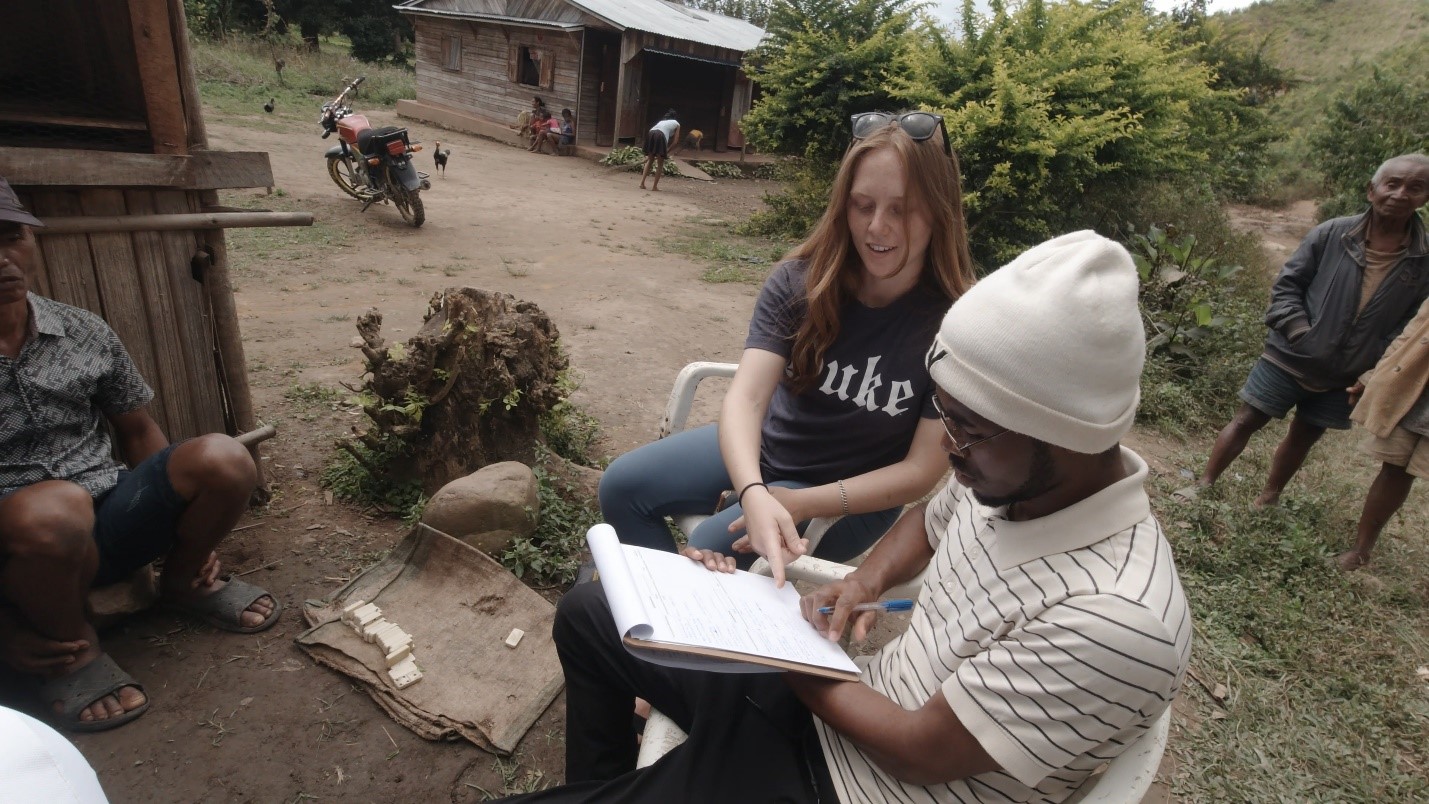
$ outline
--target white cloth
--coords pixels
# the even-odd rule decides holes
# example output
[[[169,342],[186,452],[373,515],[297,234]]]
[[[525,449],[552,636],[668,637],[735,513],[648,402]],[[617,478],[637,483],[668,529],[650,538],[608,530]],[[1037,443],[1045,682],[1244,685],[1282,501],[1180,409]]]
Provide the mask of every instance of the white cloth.
[[[76,748],[52,728],[23,713],[0,707],[0,804],[107,804],[107,799],[92,768]]]
[[[908,628],[898,639],[867,659],[863,682],[907,710],[919,709],[941,690],[953,712],[1003,770],[925,788],[901,782],[879,768],[838,732],[817,720],[826,759],[841,802],[1060,802],[1073,793],[1091,773],[1144,733],[1175,697],[1189,662],[1192,622],[1169,547],[1152,512],[1143,486],[1149,470],[1141,457],[1123,447],[1120,454],[1129,476],[1072,506],[1040,519],[1014,522],[1006,518],[1006,509],[984,507],[953,480],[929,502],[925,524],[934,553]]]
[[[1139,382],[1145,356],[1145,338],[1138,305],[1138,274],[1129,254],[1121,245],[1087,230],[1059,237],[1032,248],[985,278],[959,298],[947,314],[928,354],[928,368],[936,384],[976,413],[1012,431],[1081,453],[1098,453],[1115,446],[1131,427],[1139,399]]]
[[[657,130],[663,133],[666,138],[667,142],[672,142],[676,131],[679,127],[678,121],[673,119],[667,119],[657,122],[651,129],[652,131]]]

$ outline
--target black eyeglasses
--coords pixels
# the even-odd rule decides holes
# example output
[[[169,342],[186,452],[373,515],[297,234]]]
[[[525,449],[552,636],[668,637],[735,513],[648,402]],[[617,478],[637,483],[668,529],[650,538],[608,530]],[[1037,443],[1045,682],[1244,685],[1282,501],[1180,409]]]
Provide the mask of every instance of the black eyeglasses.
[[[942,142],[947,155],[952,156],[952,150],[943,125],[943,117],[937,114],[920,111],[907,112],[901,114],[875,111],[851,115],[851,130],[853,141],[864,139],[887,125],[895,123],[916,142],[931,139],[939,131],[943,132]]]
[[[951,420],[941,406],[935,394],[932,399],[935,410],[938,414],[945,430],[956,452],[960,455],[966,455],[972,447],[1006,434],[1010,430],[1004,429],[992,435],[965,443],[960,440],[958,435],[954,431],[955,427],[959,433],[964,434],[962,428]]]

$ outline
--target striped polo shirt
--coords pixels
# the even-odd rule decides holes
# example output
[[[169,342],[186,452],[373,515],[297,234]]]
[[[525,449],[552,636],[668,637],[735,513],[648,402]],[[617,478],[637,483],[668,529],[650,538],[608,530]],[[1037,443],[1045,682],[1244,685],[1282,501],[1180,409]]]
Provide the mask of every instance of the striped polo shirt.
[[[1190,659],[1191,619],[1168,544],[1150,508],[1144,485],[1149,469],[1139,456],[1124,448],[1120,451],[1128,476],[1096,494],[1051,515],[1028,521],[1010,521],[1005,509],[980,506],[969,491],[952,480],[927,506],[925,527],[934,552],[908,630],[866,661],[864,682],[908,710],[920,709],[940,688],[957,717],[1002,769],[942,785],[922,786],[900,782],[867,759],[853,743],[819,721],[825,756],[842,802],[950,802],[1063,801],[1097,768],[1142,734],[1171,703]]]

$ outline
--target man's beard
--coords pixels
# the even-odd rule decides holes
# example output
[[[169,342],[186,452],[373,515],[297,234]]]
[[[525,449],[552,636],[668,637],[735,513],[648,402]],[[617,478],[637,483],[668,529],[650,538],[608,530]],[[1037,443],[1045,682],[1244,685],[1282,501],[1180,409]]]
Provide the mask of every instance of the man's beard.
[[[1055,471],[1050,451],[1045,443],[1036,440],[1033,445],[1032,463],[1027,476],[1017,488],[1008,494],[996,496],[986,495],[970,488],[975,499],[982,505],[995,508],[1029,500],[1043,495],[1055,485]],[[968,467],[959,465],[955,456],[949,455],[949,461],[953,468],[969,477],[973,481],[980,480],[980,476],[970,473]]]

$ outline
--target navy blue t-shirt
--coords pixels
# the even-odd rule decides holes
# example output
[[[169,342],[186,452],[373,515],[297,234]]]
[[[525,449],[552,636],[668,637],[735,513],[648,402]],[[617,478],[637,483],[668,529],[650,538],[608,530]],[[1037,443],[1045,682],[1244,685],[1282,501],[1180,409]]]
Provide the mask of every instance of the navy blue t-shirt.
[[[921,284],[886,307],[870,308],[853,299],[840,310],[840,333],[825,355],[819,383],[802,394],[795,394],[786,379],[776,387],[762,431],[761,462],[765,480],[789,479],[820,485],[888,466],[905,459],[920,418],[937,418],[932,403],[933,384],[924,364],[925,354],[950,303]],[[778,264],[760,291],[744,347],[768,351],[789,359],[794,337],[807,311],[806,264],[800,260]]]

